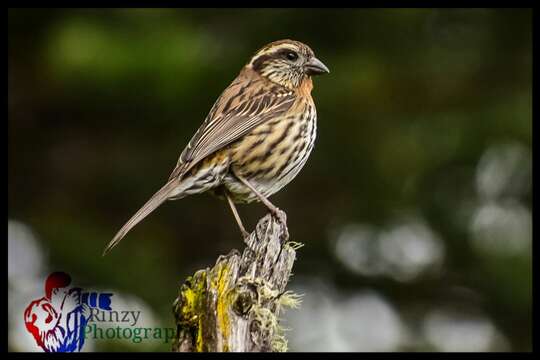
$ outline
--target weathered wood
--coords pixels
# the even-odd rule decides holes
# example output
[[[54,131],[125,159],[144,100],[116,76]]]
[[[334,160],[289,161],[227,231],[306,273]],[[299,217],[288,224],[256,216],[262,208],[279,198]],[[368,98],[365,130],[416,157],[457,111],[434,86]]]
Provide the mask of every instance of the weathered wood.
[[[288,233],[286,223],[275,218],[268,214],[259,221],[255,229],[246,241],[247,246],[241,255],[238,250],[231,251],[228,255],[219,257],[214,267],[210,269],[200,270],[186,280],[179,290],[179,294],[173,305],[177,329],[176,337],[173,343],[173,351],[189,352],[212,351],[256,352],[267,351],[286,351],[287,343],[278,319],[280,312],[284,306],[295,307],[300,303],[299,296],[285,290],[289,279],[299,244],[288,241]]]

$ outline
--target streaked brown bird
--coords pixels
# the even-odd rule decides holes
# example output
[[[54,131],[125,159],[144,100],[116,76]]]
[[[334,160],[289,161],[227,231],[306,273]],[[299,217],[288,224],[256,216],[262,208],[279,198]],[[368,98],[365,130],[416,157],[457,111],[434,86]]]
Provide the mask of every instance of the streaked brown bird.
[[[268,198],[289,183],[303,167],[313,147],[316,136],[316,108],[311,96],[312,84],[311,76],[330,72],[307,45],[293,40],[280,40],[269,44],[260,49],[242,69],[237,77],[224,91],[213,106],[205,120],[181,154],[177,164],[165,185],[153,195],[119,231],[105,249],[104,255],[110,250],[137,224],[166,200],[174,200],[208,191],[221,198],[227,200],[244,237],[248,236],[234,204],[262,201],[277,218],[284,221],[284,213],[271,203]]]

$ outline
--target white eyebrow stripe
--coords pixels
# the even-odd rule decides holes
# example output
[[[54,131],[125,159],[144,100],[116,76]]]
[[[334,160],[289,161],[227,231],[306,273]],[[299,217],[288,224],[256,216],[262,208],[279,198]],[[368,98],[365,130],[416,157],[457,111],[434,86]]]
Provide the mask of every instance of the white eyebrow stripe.
[[[261,51],[254,56],[251,61],[250,64],[254,64],[252,63],[261,56],[270,54],[275,53],[280,50],[288,50],[297,52],[301,52],[299,48],[293,45],[289,44],[280,44],[282,45],[277,45]]]

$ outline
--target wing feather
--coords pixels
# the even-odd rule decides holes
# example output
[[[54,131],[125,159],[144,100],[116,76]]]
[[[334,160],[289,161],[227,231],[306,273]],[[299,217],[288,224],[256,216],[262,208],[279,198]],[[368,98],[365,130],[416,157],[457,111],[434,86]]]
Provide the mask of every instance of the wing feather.
[[[283,87],[272,83],[256,74],[244,70],[219,97],[201,126],[197,131],[181,154],[177,164],[169,179],[179,176],[190,170],[196,164],[212,153],[219,150],[238,139],[257,126],[288,111],[296,100],[296,95]]]

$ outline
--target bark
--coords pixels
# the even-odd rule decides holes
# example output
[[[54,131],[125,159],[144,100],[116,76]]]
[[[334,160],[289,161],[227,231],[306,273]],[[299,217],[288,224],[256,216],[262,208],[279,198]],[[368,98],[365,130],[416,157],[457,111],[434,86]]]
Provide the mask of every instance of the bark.
[[[173,307],[177,330],[172,350],[179,352],[223,351],[242,352],[287,351],[287,342],[279,323],[279,315],[284,307],[297,307],[300,302],[299,296],[285,290],[290,277],[297,250],[301,244],[288,241],[288,231],[285,221],[280,221],[268,214],[259,221],[255,229],[246,241],[247,245],[242,254],[236,249],[225,255],[218,258],[214,267],[198,271],[181,286]]]

